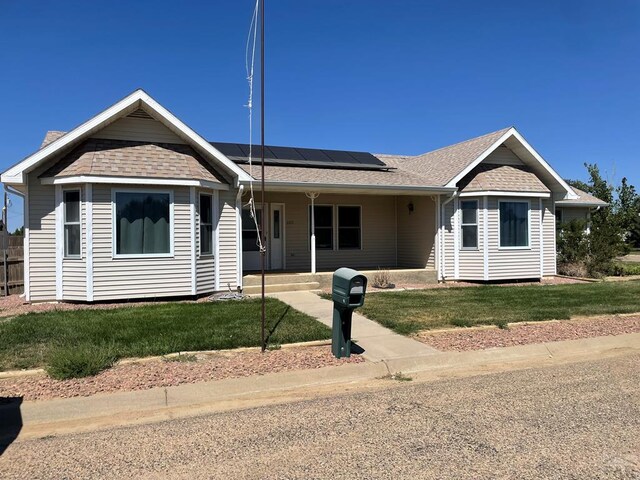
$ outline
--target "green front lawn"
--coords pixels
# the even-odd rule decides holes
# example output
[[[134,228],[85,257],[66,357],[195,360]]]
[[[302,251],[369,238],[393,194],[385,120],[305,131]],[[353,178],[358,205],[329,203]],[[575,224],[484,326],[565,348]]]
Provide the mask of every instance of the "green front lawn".
[[[46,366],[53,354],[57,358],[78,355],[86,356],[84,352],[101,351],[114,358],[160,355],[180,351],[208,350],[260,346],[260,299],[208,303],[170,303],[112,309],[93,309],[70,311],[54,311],[22,315],[0,323],[0,370]],[[270,345],[330,338],[330,329],[312,318],[275,299],[268,298],[266,305],[268,332],[272,331],[269,340]]]
[[[551,285],[459,287],[410,291],[373,293],[366,296],[365,305],[359,311],[366,316],[401,334],[411,334],[421,330],[454,326],[470,326],[480,324],[495,324],[502,325],[510,322],[567,319],[577,316],[640,312],[640,281],[606,282],[583,284]]]

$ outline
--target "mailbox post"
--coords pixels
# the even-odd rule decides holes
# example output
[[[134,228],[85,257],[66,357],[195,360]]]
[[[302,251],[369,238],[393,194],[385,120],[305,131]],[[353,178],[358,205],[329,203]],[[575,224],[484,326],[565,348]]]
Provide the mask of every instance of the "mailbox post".
[[[367,279],[364,275],[350,268],[340,268],[334,272],[332,284],[333,316],[332,341],[332,352],[336,358],[350,357],[351,351],[351,337],[352,315],[354,309],[363,305],[366,291]]]

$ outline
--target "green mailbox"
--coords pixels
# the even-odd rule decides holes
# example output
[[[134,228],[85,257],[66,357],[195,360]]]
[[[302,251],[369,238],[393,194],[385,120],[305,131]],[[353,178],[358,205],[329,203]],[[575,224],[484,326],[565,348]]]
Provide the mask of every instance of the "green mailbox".
[[[332,297],[334,306],[333,313],[332,346],[332,352],[336,358],[350,357],[351,351],[351,337],[352,315],[354,309],[363,305],[366,291],[367,279],[364,275],[350,268],[340,268],[334,272],[332,284]]]

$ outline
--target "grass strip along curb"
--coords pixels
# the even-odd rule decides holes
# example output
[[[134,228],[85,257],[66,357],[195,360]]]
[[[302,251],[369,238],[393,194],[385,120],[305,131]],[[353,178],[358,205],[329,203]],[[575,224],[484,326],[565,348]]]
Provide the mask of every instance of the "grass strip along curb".
[[[260,299],[248,299],[240,301],[207,303],[172,303],[112,309],[92,309],[24,314],[0,324],[0,370],[44,367],[55,378],[69,378],[93,375],[110,366],[120,358],[165,355],[173,352],[229,349],[260,346]],[[266,303],[268,344],[280,344],[329,339],[330,329],[309,316],[275,299],[268,298]]]
[[[584,284],[556,285],[498,286],[459,287],[368,294],[364,305],[358,312],[401,334],[410,335],[422,330],[450,327],[466,327],[491,324],[503,327],[509,323],[568,319],[572,317],[640,312],[640,281],[623,282],[604,282]]]

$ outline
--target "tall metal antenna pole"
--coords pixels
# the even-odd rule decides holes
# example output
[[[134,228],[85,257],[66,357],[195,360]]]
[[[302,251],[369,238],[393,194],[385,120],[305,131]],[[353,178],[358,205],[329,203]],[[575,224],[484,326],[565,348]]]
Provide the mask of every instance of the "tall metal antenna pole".
[[[261,253],[261,325],[261,344],[262,352],[266,351],[265,336],[265,319],[266,315],[265,294],[265,280],[266,238],[264,234],[265,230],[265,217],[267,213],[265,210],[265,177],[264,172],[265,150],[265,128],[264,124],[265,120],[265,104],[264,97],[265,87],[264,64],[264,21],[265,1],[262,0],[261,5],[261,83],[261,163],[261,218],[260,235],[262,235],[262,244],[264,247]]]

